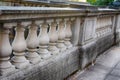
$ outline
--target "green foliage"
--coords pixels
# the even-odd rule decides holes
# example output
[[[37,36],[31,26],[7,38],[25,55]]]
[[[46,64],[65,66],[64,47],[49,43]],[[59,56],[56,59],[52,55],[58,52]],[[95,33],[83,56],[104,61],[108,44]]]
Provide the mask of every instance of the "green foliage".
[[[96,5],[100,5],[105,6],[114,1],[115,0],[97,0],[96,3]]]
[[[114,1],[115,0],[87,0],[90,4],[95,5],[105,6]]]
[[[91,4],[95,4],[96,2],[96,0],[87,0],[87,2],[89,2]]]

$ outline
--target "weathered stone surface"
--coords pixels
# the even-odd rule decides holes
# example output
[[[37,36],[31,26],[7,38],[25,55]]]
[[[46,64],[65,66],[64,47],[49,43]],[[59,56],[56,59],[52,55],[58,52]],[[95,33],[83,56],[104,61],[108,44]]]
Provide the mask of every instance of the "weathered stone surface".
[[[60,53],[57,55],[51,56],[53,57],[47,60],[45,60],[40,63],[36,65],[30,65],[33,67],[29,67],[25,69],[22,69],[18,71],[14,74],[9,75],[5,76],[1,76],[0,79],[1,80],[62,80],[69,75],[75,71],[79,69],[80,63],[79,65],[80,57],[79,58],[80,54],[78,50],[78,48],[73,48],[71,49],[70,49],[64,52],[65,53]]]
[[[105,80],[120,80],[120,78],[116,76],[109,75]]]
[[[114,68],[110,74],[114,76],[120,76],[120,70],[115,68],[115,70]]]
[[[113,34],[109,34],[109,35],[103,37],[97,40],[83,46],[79,46],[81,47],[79,48],[81,60],[80,59],[81,68],[83,68],[88,64],[95,60],[97,56],[104,52],[106,50],[110,48],[114,43],[114,35]]]
[[[118,69],[120,69],[120,61],[116,66],[115,68]]]
[[[74,75],[70,78],[67,80],[120,80],[120,68],[118,71],[118,67],[120,63],[120,56],[119,51],[120,53],[120,48],[112,48],[111,50],[104,53],[104,54],[97,58],[96,62],[94,66],[90,66],[89,68],[85,70],[81,73],[81,71]]]
[[[85,68],[84,67],[95,59],[97,55],[96,48],[96,43],[94,42],[89,44],[88,44],[80,47],[79,52],[80,50],[80,58],[81,60],[80,59],[81,68]]]
[[[101,38],[96,41],[97,46],[97,50],[98,54],[101,54],[102,53],[111,47],[114,43],[114,35],[115,34],[111,33],[110,34]]]

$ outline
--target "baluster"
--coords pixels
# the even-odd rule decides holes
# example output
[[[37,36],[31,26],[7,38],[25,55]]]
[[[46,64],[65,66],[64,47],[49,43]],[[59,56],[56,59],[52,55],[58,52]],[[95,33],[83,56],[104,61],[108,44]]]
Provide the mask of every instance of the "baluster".
[[[70,20],[69,19],[66,23],[66,32],[65,30],[66,33],[65,44],[67,47],[67,48],[71,48],[72,46],[71,42],[70,42],[72,34],[71,28],[71,24],[72,24]]]
[[[57,25],[57,23],[55,22],[53,22],[52,21],[50,30],[49,35],[50,39],[49,48],[48,47],[49,51],[51,51],[52,54],[56,54],[59,53],[59,49],[56,47],[56,43],[58,40],[58,33],[56,29]]]
[[[45,21],[41,26],[39,37],[39,49],[38,53],[40,54],[41,58],[46,59],[50,57],[51,55],[49,51],[48,51],[49,37],[47,32],[48,26],[48,25]]]
[[[39,45],[39,40],[37,36],[37,30],[38,28],[34,21],[33,21],[31,25],[30,24],[29,33],[27,39],[26,38],[27,43],[28,53],[26,55],[27,59],[33,64],[34,64],[38,63],[41,59],[40,54],[39,56],[37,52],[37,48]]]
[[[65,51],[66,49],[66,47],[64,43],[65,35],[65,27],[63,19],[62,22],[61,20],[59,24],[58,37],[58,42],[57,46],[60,50],[61,51]]]
[[[25,51],[27,47],[26,42],[24,36],[24,30],[25,30],[22,24],[21,26],[21,23],[18,23],[16,29],[15,28],[16,32],[15,37],[12,45],[13,49],[14,53],[13,51],[14,57],[13,56],[12,61],[16,68],[21,68],[19,69],[24,68],[25,68],[29,66],[29,62],[25,57]]]
[[[12,52],[12,48],[9,41],[9,28],[5,27],[7,28],[3,28],[3,27],[1,24],[0,31],[0,75],[2,75],[6,74],[15,70],[15,67],[11,64],[9,58],[10,60],[10,56]]]

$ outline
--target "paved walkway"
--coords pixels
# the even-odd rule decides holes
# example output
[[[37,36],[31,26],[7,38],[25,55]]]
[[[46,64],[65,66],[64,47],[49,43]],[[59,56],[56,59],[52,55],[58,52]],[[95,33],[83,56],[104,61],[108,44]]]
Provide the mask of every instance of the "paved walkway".
[[[111,48],[110,50],[105,52],[105,53],[98,58],[97,59],[94,66],[91,66],[87,69],[83,71],[79,71],[68,79],[69,80],[120,80],[120,48],[114,47],[116,48]]]

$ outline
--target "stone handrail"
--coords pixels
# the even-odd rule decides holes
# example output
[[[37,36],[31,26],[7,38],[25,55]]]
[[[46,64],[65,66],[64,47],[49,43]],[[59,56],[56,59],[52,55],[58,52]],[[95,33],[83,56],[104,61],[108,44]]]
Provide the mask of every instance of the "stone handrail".
[[[5,75],[10,73],[18,69],[22,69],[31,66],[30,64],[34,64],[34,65],[39,63],[43,61],[41,60],[47,59],[54,55],[62,53],[74,47],[82,46],[92,44],[102,37],[106,36],[110,34],[117,33],[119,34],[119,30],[118,30],[120,25],[118,20],[120,19],[119,12],[118,10],[102,9],[95,10],[74,8],[65,8],[45,7],[11,7],[3,6],[1,7],[0,8],[0,74],[4,76]],[[14,27],[15,35],[13,41],[9,42],[9,34]],[[92,62],[96,58],[97,54],[94,54],[93,58],[89,60],[88,61],[88,62]],[[24,36],[26,32],[27,29],[29,31],[27,36],[26,34],[26,40]],[[87,63],[84,63],[82,66],[84,67]],[[13,56],[10,58],[11,54]],[[117,29],[116,31],[116,27],[118,27]]]

